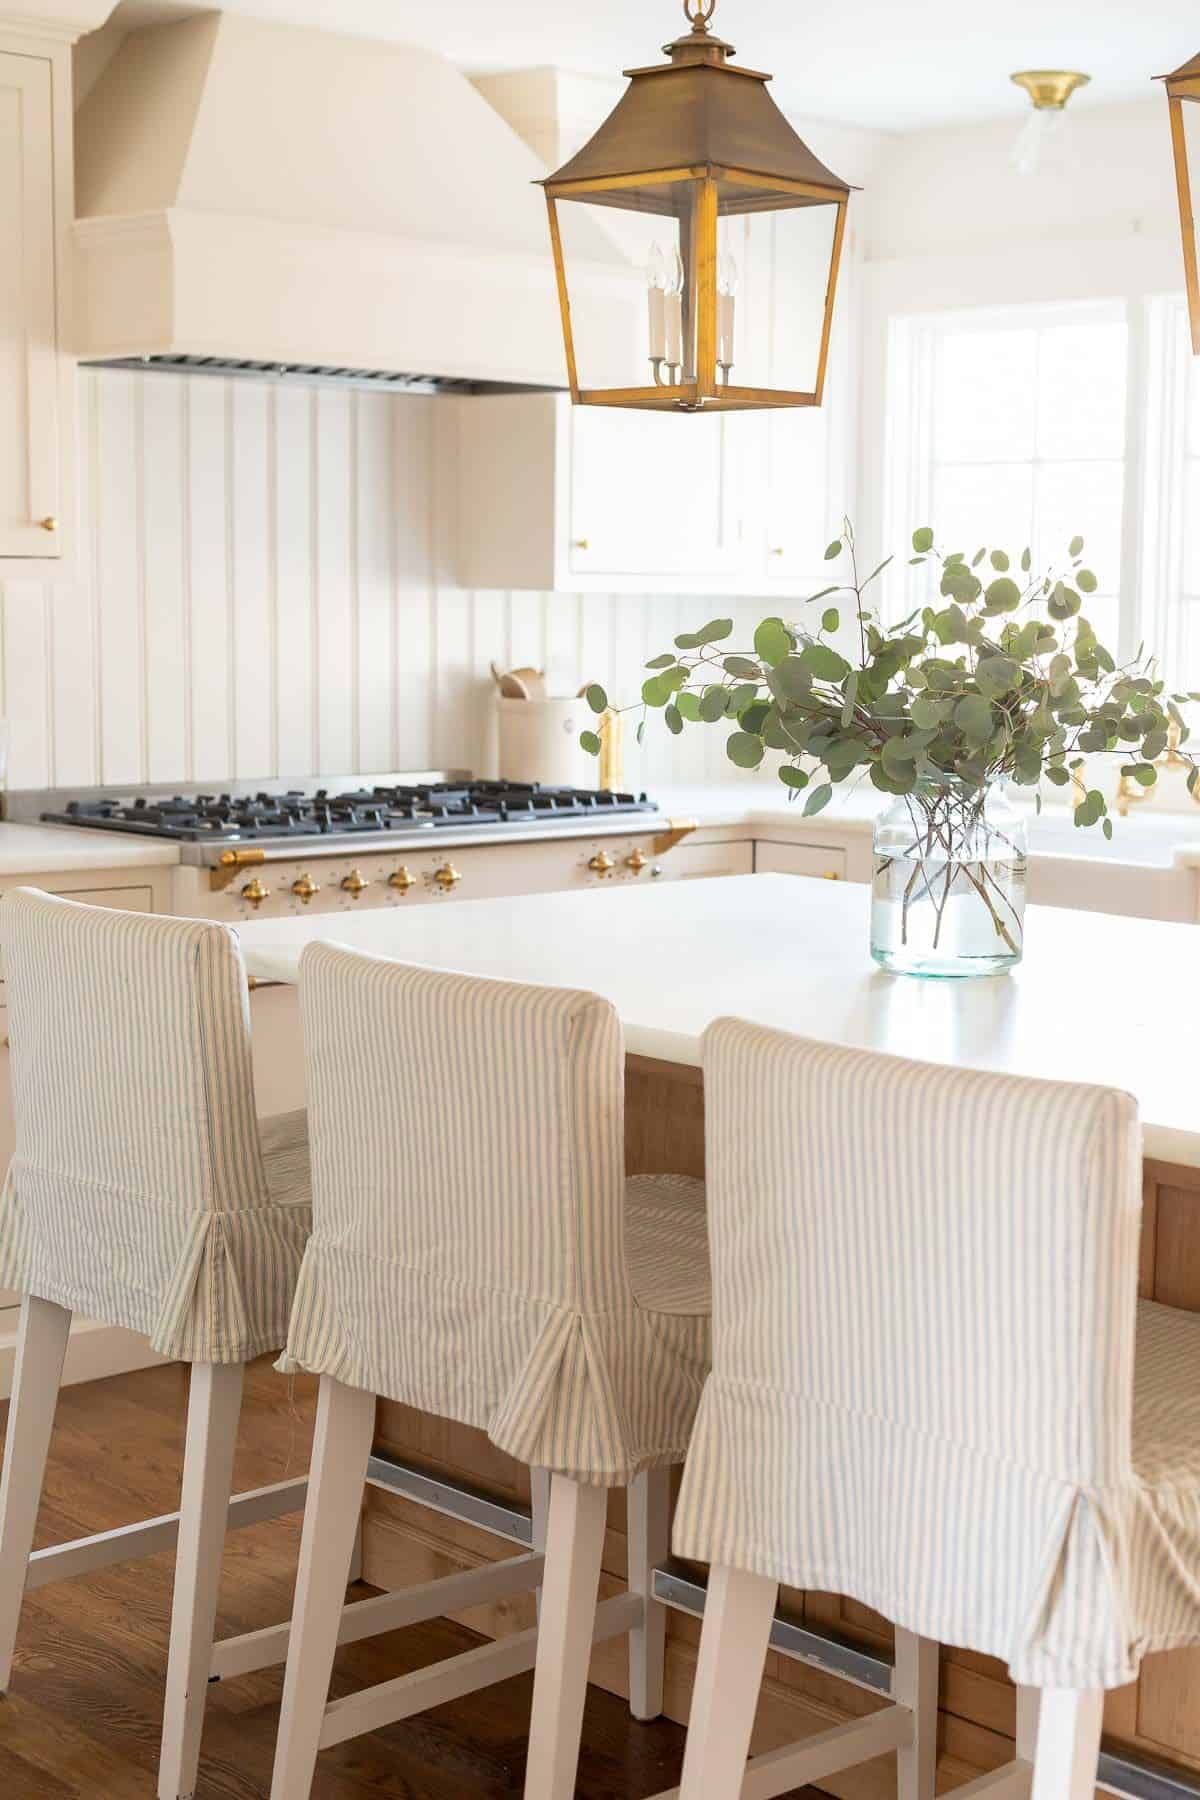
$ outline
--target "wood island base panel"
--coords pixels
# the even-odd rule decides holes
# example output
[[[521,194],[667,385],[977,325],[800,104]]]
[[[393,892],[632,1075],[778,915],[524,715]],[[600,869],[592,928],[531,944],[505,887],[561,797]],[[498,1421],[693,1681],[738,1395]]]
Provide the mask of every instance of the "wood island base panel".
[[[1183,1650],[1146,1658],[1139,1683],[1110,1693],[1105,1714],[1106,1750],[1140,1767],[1176,1772],[1178,1782],[1138,1791],[1200,1795],[1200,1651]],[[500,1538],[379,1488],[370,1487],[364,1529],[364,1578],[392,1590],[512,1554]],[[954,1786],[1009,1760],[1014,1753],[1015,1695],[1001,1663],[964,1650],[943,1649],[940,1679],[939,1788]],[[626,1081],[626,1155],[628,1172],[704,1174],[703,1081],[699,1069],[630,1056]],[[478,1489],[501,1504],[529,1507],[529,1472],[493,1447],[483,1433],[384,1400],[377,1415],[377,1454]],[[1140,1291],[1171,1306],[1200,1311],[1200,1171],[1147,1160]],[[754,1747],[760,1751],[879,1708],[884,1698],[773,1649],[769,1654]],[[780,1607],[793,1622],[837,1637],[877,1658],[890,1655],[891,1626],[868,1609],[840,1596],[784,1589]],[[673,1609],[668,1619],[665,1714],[686,1723],[699,1637],[699,1621]],[[823,1790],[850,1800],[890,1800],[895,1794],[894,1758],[887,1756],[828,1780]],[[462,1622],[492,1637],[524,1629],[535,1623],[532,1595],[524,1595],[462,1613]],[[610,1495],[601,1598],[622,1591],[626,1571],[625,1495],[618,1489]],[[617,1695],[626,1693],[626,1649],[623,1639],[598,1646],[592,1662],[592,1680]]]

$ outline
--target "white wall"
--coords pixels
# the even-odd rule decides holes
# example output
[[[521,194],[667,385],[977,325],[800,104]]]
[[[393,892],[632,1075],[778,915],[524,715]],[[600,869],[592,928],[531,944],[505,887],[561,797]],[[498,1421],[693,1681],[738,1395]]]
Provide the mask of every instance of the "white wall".
[[[246,780],[254,777],[450,766],[490,768],[490,658],[504,665],[564,663],[626,697],[637,697],[644,660],[716,610],[713,600],[460,591],[453,583],[452,434],[438,400],[89,370],[80,372],[83,515],[80,562],[71,579],[0,579],[0,712],[11,723],[10,787]],[[629,783],[736,778],[717,731],[672,740],[657,721],[641,754],[628,736]],[[762,609],[752,601],[743,607],[750,630]]]

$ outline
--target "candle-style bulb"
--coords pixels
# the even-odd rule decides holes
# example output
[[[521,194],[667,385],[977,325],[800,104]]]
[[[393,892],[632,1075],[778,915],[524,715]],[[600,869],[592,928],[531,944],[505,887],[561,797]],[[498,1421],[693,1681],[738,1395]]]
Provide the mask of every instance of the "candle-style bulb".
[[[735,297],[739,278],[738,262],[730,252],[724,252],[719,256],[717,266],[717,361],[728,381],[734,358]]]
[[[666,362],[678,373],[683,364],[682,297],[685,281],[684,264],[677,245],[669,255],[667,263],[667,278],[665,296]]]
[[[646,266],[649,338],[649,356],[656,369],[666,356],[666,309],[667,263],[660,245],[656,241],[651,244]]]

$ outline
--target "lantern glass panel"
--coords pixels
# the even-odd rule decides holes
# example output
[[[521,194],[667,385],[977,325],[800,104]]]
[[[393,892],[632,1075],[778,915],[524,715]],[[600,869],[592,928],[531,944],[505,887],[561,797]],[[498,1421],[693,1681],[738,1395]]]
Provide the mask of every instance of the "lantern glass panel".
[[[654,388],[695,380],[695,321],[689,252],[679,214],[645,210],[631,191],[628,205],[557,196],[557,210],[571,315],[577,377],[580,390]],[[693,182],[675,184],[679,208],[686,216]]]
[[[760,210],[735,211],[739,194],[723,183],[718,203],[717,330],[719,386],[805,393],[816,391],[825,323],[827,290],[833,258],[839,211],[836,203],[795,204],[786,194],[769,195]]]

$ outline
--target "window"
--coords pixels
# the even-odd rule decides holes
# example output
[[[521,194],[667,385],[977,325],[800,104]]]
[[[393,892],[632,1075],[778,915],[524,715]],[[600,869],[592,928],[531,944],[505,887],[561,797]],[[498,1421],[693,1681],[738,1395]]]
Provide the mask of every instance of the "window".
[[[973,554],[982,545],[1007,549],[1014,559],[1029,545],[1035,569],[1065,559],[1070,538],[1084,537],[1087,562],[1101,580],[1099,590],[1086,601],[1087,616],[1112,650],[1125,652],[1121,596],[1125,591],[1127,494],[1132,471],[1127,453],[1130,335],[1125,303],[994,309],[892,321],[890,337],[888,545],[903,545],[908,531],[918,524],[933,524],[941,548]],[[902,616],[928,592],[920,572],[900,569],[892,580],[888,603],[893,616]],[[1195,565],[1197,621],[1200,627],[1200,511],[1198,506]],[[1196,411],[1195,495],[1200,499],[1200,403]]]

